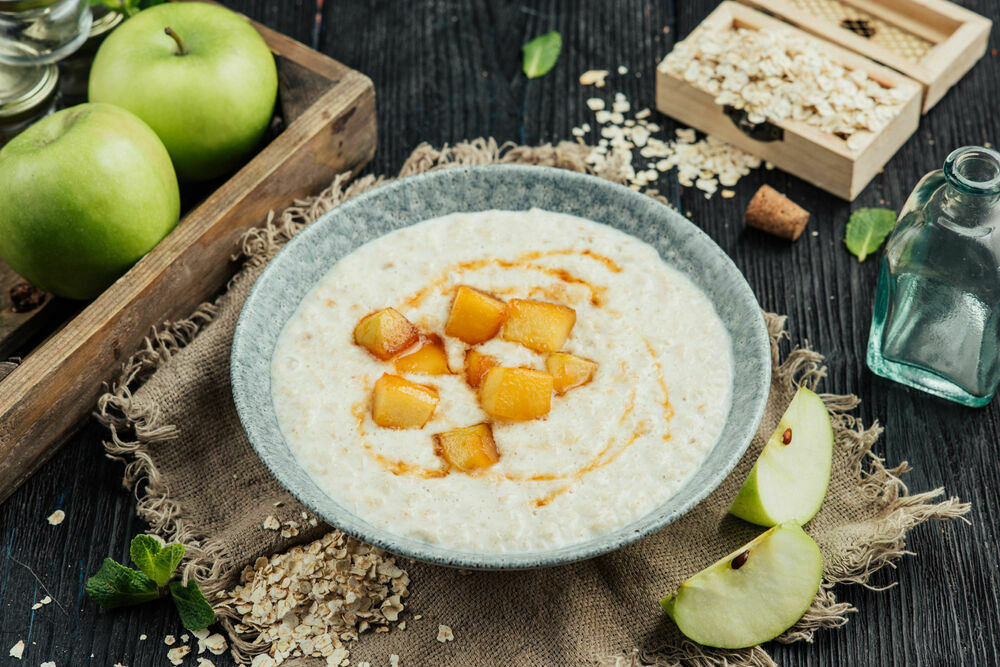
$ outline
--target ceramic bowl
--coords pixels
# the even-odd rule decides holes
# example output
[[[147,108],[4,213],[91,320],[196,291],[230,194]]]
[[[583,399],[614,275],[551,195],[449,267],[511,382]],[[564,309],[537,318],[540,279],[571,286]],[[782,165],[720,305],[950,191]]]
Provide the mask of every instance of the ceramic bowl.
[[[278,480],[307,507],[335,527],[396,554],[438,564],[473,569],[515,569],[557,565],[596,556],[619,548],[672,523],[714,490],[742,457],[761,419],[771,378],[769,340],[759,305],[741,273],[723,251],[696,226],[670,208],[642,194],[599,178],[554,168],[506,165],[449,168],[401,179],[353,198],[322,216],[291,240],[265,268],[245,303],[235,330],[231,356],[231,377],[235,404],[245,431],[256,452]],[[296,461],[278,426],[270,394],[270,362],[279,333],[303,297],[337,260],[369,241],[398,228],[451,213],[492,209],[523,210],[534,207],[578,216],[613,226],[654,246],[667,264],[687,275],[711,299],[731,338],[735,374],[732,402],[723,431],[704,462],[675,493],[652,512],[616,530],[571,546],[521,553],[489,553],[460,551],[393,533],[368,523],[325,494]]]

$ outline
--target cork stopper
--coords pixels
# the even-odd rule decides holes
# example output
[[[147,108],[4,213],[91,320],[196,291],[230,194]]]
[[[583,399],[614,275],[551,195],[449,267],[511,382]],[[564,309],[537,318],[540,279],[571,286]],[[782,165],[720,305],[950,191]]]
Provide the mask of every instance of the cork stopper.
[[[752,198],[745,213],[745,224],[771,234],[795,241],[802,233],[810,217],[810,213],[779,192],[767,185],[763,185]]]

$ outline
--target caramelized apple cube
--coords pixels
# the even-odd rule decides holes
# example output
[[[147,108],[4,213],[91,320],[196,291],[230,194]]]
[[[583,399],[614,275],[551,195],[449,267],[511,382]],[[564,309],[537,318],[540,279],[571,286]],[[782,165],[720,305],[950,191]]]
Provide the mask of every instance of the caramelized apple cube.
[[[553,391],[553,376],[547,373],[525,368],[495,367],[488,371],[481,383],[479,394],[481,407],[491,416],[496,419],[510,421],[526,421],[546,415],[550,409],[551,395]]]
[[[395,371],[402,373],[410,373],[430,375],[440,375],[451,374],[447,354],[443,342],[439,336],[433,334],[420,337],[419,346],[413,351],[396,358],[394,362]]]
[[[445,328],[446,334],[470,344],[477,344],[487,341],[496,335],[504,321],[506,307],[504,302],[471,287],[460,285],[456,292]]]
[[[478,388],[483,378],[488,371],[499,364],[498,360],[495,357],[481,353],[473,349],[466,351],[465,362],[465,373],[467,382],[471,388]]]
[[[491,428],[487,423],[481,423],[468,427],[458,428],[434,435],[435,453],[446,461],[453,467],[466,472],[487,468],[498,462],[500,457],[493,436]]]
[[[411,382],[401,377],[384,374],[375,384],[373,392],[372,413],[373,420],[377,425],[388,428],[402,429],[423,427],[431,417],[439,401],[438,393],[431,387]]]
[[[575,323],[576,313],[572,308],[562,305],[532,300],[512,299],[507,305],[507,318],[503,327],[502,338],[519,343],[530,349],[540,352],[554,352],[560,349],[568,337]]]
[[[546,360],[546,367],[549,373],[553,376],[555,392],[561,395],[572,389],[588,383],[593,378],[598,366],[596,362],[567,353],[551,353]]]
[[[357,344],[363,346],[379,359],[385,361],[414,344],[419,339],[419,330],[400,313],[392,308],[386,308],[370,314],[361,319],[354,330],[354,339]]]

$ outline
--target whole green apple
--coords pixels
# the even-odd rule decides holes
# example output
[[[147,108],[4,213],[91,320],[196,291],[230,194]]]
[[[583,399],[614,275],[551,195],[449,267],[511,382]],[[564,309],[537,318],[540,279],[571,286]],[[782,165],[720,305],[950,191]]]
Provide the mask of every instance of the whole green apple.
[[[95,57],[89,81],[89,101],[115,104],[131,111],[145,121],[159,136],[170,154],[179,178],[190,181],[208,180],[234,170],[256,146],[270,122],[277,95],[277,73],[274,59],[264,40],[248,22],[228,9],[199,2],[158,4],[127,20],[102,43]]]
[[[0,256],[18,273],[42,289],[64,297],[86,299],[97,296],[174,228],[180,213],[179,187],[168,153],[155,133],[133,113],[107,104],[82,104],[53,114],[25,130],[0,150]]]

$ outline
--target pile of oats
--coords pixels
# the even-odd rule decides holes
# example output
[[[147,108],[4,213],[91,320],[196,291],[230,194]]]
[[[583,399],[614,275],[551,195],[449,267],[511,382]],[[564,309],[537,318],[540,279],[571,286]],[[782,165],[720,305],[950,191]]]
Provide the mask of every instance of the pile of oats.
[[[791,120],[807,123],[822,131],[848,140],[849,146],[855,147],[864,141],[861,132],[878,133],[901,109],[906,93],[898,89],[884,87],[861,69],[851,70],[830,58],[815,40],[800,34],[778,29],[757,30],[742,28],[730,28],[725,30],[700,29],[678,44],[659,66],[660,71],[675,75],[715,96],[715,103],[745,110],[750,123]]]
[[[348,665],[349,652],[343,643],[355,640],[365,631],[388,632],[404,607],[402,600],[408,596],[409,575],[397,566],[394,559],[381,550],[367,545],[335,531],[308,545],[295,547],[285,553],[258,559],[254,566],[245,568],[235,589],[223,594],[221,608],[240,618],[234,630],[241,635],[254,635],[263,644],[269,644],[268,652],[254,657],[252,667],[272,667],[291,657],[307,656],[324,657],[329,666]]]
[[[650,121],[651,111],[646,107],[630,117],[631,105],[624,94],[617,92],[609,110],[602,98],[587,99],[587,107],[594,113],[600,139],[585,160],[598,171],[619,170],[625,174],[630,187],[636,190],[647,187],[657,181],[661,173],[676,170],[678,180],[683,186],[699,188],[708,199],[722,186],[732,186],[753,169],[761,166],[762,161],[756,157],[713,137],[698,140],[695,131],[690,129],[678,129],[673,140],[665,140],[654,135],[662,130],[659,124]],[[592,131],[591,123],[584,123],[570,132],[582,143]],[[735,194],[730,190],[722,190],[722,197],[729,198]],[[766,167],[770,170],[774,166],[767,162]]]

